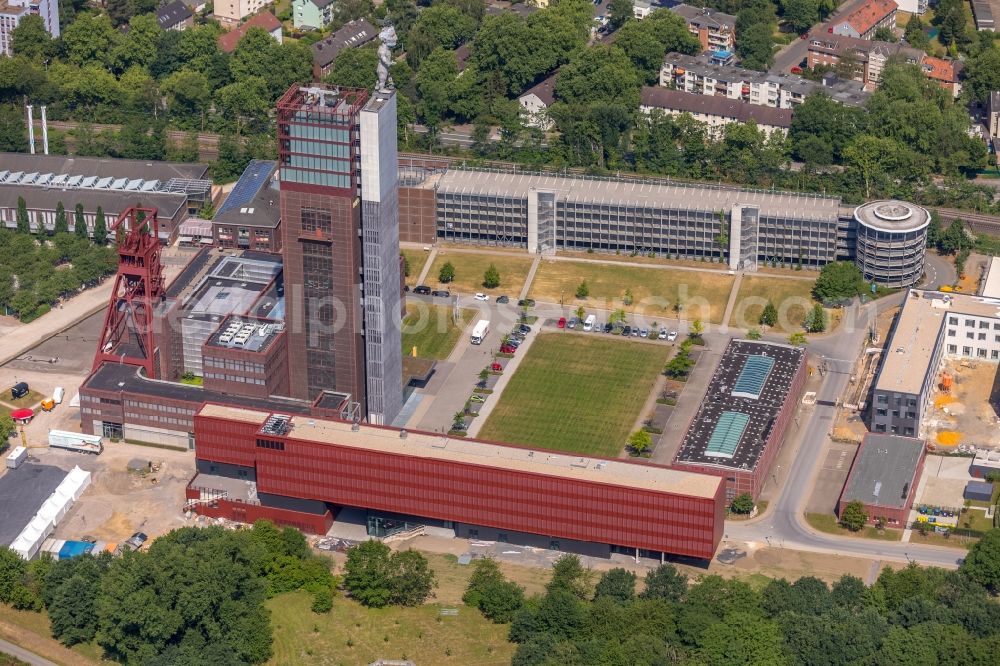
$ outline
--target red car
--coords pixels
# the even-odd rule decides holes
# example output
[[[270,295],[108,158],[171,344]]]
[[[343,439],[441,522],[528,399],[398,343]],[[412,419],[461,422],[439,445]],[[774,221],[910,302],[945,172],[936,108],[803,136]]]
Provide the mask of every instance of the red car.
[[[799,74],[799,75],[803,73],[803,69],[801,67],[797,66],[793,66],[789,71],[793,74]]]
[[[491,366],[491,370],[494,372],[500,372],[504,369],[503,368],[501,364],[497,362],[493,362]]]
[[[511,345],[502,345],[500,348],[500,353],[509,354],[514,354],[517,348]]]
[[[561,329],[565,328],[567,323],[567,319],[564,317],[560,317],[557,323],[557,327]]]

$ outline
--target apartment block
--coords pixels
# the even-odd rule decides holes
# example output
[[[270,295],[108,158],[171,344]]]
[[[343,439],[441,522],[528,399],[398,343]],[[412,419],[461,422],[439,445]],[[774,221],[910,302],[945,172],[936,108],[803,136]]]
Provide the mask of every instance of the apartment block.
[[[895,29],[896,25],[896,13],[899,6],[892,0],[867,0],[843,18],[835,21],[830,24],[828,31],[832,34],[863,39],[873,39],[876,31],[880,28]]]
[[[690,6],[685,4],[679,4],[669,9],[684,18],[691,33],[698,37],[704,52],[732,51],[735,49],[735,35],[736,17],[707,8]]]

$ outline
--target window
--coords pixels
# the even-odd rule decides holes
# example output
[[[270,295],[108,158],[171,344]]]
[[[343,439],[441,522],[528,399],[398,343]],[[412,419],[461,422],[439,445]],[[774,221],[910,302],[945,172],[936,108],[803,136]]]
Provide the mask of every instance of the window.
[[[972,355],[972,349],[971,347],[963,346],[963,352],[961,352],[965,355],[970,356]]]
[[[980,321],[979,324],[979,328],[982,329],[989,329],[990,325],[989,322],[985,321]]]
[[[971,331],[970,331],[966,333],[967,340],[968,339],[975,339],[975,333]]]
[[[886,416],[888,412],[888,410],[884,408],[878,408],[877,411],[877,415],[882,416]]]
[[[977,356],[981,358],[986,358],[987,356],[987,350],[985,349],[981,348],[977,349]]]
[[[875,431],[878,432],[886,432],[886,425],[884,424],[875,424]]]
[[[301,222],[303,231],[312,232],[318,231],[322,233],[328,234],[332,233],[332,216],[329,210],[303,208],[301,211]]]
[[[261,439],[257,439],[256,444],[257,448],[262,448],[274,450],[278,450],[282,451],[285,449],[284,442],[277,441],[273,440]]]
[[[953,316],[949,317],[948,322],[951,325],[957,325],[958,323],[958,318]]]
[[[888,398],[887,396],[883,394],[879,394],[876,399],[878,403],[883,404],[887,404],[888,402]]]
[[[971,319],[966,319],[965,321],[965,325],[970,327],[974,327],[975,325],[975,321]]]
[[[978,336],[978,340],[985,341],[986,339],[986,334],[984,333],[979,333]]]
[[[904,434],[908,436],[913,436],[914,434],[914,429],[911,427],[908,427],[904,428]]]
[[[468,528],[467,533],[468,538],[473,539],[475,539],[479,537],[479,530],[475,528]]]
[[[947,332],[947,336],[950,337],[955,337],[956,333],[957,332],[953,329],[949,329]]]
[[[948,345],[947,350],[948,348],[948,353],[953,354],[957,353],[957,346],[955,345]]]
[[[999,350],[992,350],[991,353],[991,359],[994,360],[1000,359],[1000,352],[997,351]]]

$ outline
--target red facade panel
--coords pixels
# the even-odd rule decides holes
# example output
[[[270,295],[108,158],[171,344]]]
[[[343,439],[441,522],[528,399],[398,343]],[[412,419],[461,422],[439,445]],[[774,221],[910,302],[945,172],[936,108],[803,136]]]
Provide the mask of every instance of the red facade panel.
[[[333,524],[334,516],[329,510],[324,514],[317,515],[271,507],[267,507],[257,504],[220,499],[196,505],[198,514],[213,518],[223,518],[249,524],[262,519],[269,520],[277,525],[294,527],[304,532],[316,534],[325,534]],[[197,500],[201,496],[197,489],[189,487],[186,491],[186,499]]]
[[[724,521],[724,484],[719,484],[714,497],[688,496],[460,462],[391,453],[283,437],[284,450],[256,447],[255,426],[212,417],[196,416],[197,458],[255,467],[258,492],[512,530],[569,539],[625,546],[705,559],[712,557],[722,536]]]

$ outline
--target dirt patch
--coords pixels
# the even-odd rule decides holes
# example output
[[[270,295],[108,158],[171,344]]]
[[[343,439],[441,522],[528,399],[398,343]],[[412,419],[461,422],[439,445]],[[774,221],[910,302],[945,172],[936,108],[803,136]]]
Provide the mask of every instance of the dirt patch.
[[[935,440],[941,445],[951,447],[957,446],[962,439],[962,433],[954,431],[942,431],[937,433]]]
[[[110,518],[101,525],[99,529],[103,532],[109,535],[114,535],[112,541],[118,541],[126,539],[135,531],[129,518],[120,512],[113,511]]]
[[[1000,447],[1000,422],[998,418],[997,405],[1000,401],[1000,387],[997,382],[997,365],[983,361],[951,359],[944,362],[935,383],[935,393],[924,424],[926,438],[935,447],[943,450],[962,449],[973,446],[980,447]],[[942,390],[943,380],[950,376],[952,380],[950,390]]]

